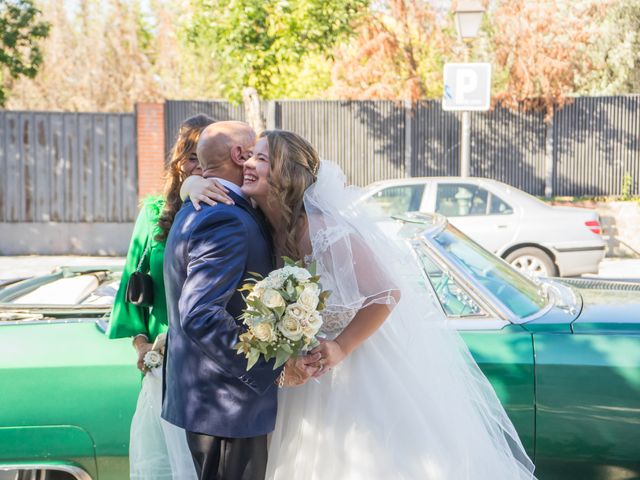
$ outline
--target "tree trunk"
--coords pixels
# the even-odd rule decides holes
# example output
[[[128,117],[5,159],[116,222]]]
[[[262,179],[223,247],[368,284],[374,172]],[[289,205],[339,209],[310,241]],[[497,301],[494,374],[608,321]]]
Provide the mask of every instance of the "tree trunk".
[[[243,90],[243,98],[247,124],[248,123],[255,130],[258,135],[265,130],[265,122],[260,107],[260,98],[255,88],[251,87],[245,87]]]

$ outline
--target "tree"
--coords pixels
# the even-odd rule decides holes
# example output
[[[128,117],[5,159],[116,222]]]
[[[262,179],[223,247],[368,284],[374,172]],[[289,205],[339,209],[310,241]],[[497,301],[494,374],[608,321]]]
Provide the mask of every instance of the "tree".
[[[0,0],[0,81],[0,106],[4,106],[6,99],[5,89],[11,81],[21,76],[32,78],[36,75],[38,68],[42,62],[42,55],[38,44],[39,40],[46,38],[49,31],[49,24],[39,20],[40,12],[34,5],[32,0]]]
[[[491,42],[493,50],[493,64],[495,69],[494,100],[507,107],[545,110],[547,119],[553,116],[554,106],[562,106],[578,88],[580,78],[588,74],[596,68],[590,57],[589,50],[594,42],[596,31],[595,26],[605,13],[606,5],[594,0],[567,2],[560,0],[503,0],[491,16]]]
[[[640,0],[617,0],[608,2],[606,19],[597,25],[597,35],[598,41],[589,49],[591,60],[595,68],[580,80],[580,93],[614,95],[640,92]]]
[[[50,35],[43,43],[44,62],[35,78],[18,80],[12,87],[8,104],[11,108],[82,111],[131,111],[135,103],[141,101],[154,101],[162,99],[161,87],[153,71],[153,66],[145,43],[150,41],[145,31],[147,27],[141,21],[139,5],[135,2],[118,0],[80,2],[77,12],[69,13],[64,0],[52,0],[43,5],[43,13],[52,26]]]
[[[451,33],[436,20],[436,14],[427,0],[388,0],[366,18],[359,27],[357,37],[351,44],[341,47],[337,54],[332,76],[333,84],[329,92],[341,98],[362,99],[405,99],[413,101],[424,98],[442,96],[442,72],[446,56],[451,54],[453,39]]]
[[[231,2],[224,0],[191,0],[194,13],[193,24],[189,30],[190,38],[194,45],[201,47],[206,45],[210,52],[209,60],[217,61],[220,68],[218,73],[223,82],[223,92],[226,97],[237,100],[241,99],[242,88],[246,86],[255,88],[262,98],[271,98],[287,94],[290,88],[306,91],[311,95],[315,88],[299,88],[301,76],[295,73],[314,70],[308,59],[318,59],[322,63],[324,54],[328,53],[339,40],[352,33],[352,23],[368,4],[368,0],[238,0]],[[306,76],[307,80],[313,85],[318,76]]]

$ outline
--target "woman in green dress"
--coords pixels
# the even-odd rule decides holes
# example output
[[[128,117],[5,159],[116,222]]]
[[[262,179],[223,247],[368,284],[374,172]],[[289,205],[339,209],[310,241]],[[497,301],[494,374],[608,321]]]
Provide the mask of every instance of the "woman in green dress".
[[[130,478],[150,480],[175,479],[187,480],[196,478],[195,470],[186,442],[185,432],[160,418],[162,395],[162,367],[150,368],[145,365],[144,358],[154,345],[161,344],[168,325],[167,311],[163,275],[163,262],[165,243],[176,213],[182,204],[179,193],[182,183],[189,175],[202,174],[196,154],[196,147],[201,131],[215,120],[203,115],[197,115],[184,121],[180,127],[166,172],[164,194],[160,196],[150,196],[145,199],[135,225],[119,289],[115,298],[110,320],[109,338],[132,337],[137,356],[137,367],[145,374],[135,414],[132,420],[130,443]],[[136,270],[150,274],[153,285],[153,305],[148,308],[136,306],[125,301],[126,286],[132,273]],[[208,204],[213,200],[231,202],[224,187],[214,182],[210,186]]]

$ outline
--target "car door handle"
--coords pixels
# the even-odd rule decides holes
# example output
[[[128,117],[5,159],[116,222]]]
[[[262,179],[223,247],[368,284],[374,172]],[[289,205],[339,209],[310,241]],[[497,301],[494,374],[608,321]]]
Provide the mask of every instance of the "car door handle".
[[[497,228],[504,229],[504,228],[508,228],[508,225],[498,225]]]

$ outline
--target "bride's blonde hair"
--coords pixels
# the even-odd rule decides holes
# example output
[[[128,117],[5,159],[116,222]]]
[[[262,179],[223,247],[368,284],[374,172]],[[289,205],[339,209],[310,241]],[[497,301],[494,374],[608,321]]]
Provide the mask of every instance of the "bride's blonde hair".
[[[292,132],[281,130],[267,130],[262,133],[260,137],[266,137],[268,142],[270,169],[269,183],[271,187],[270,200],[275,202],[283,217],[283,228],[286,233],[282,253],[296,260],[301,259],[301,253],[297,245],[298,236],[305,223],[301,221],[304,215],[304,192],[316,179],[320,164],[319,155],[310,143],[300,136]]]

